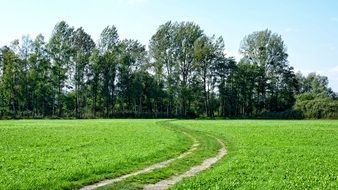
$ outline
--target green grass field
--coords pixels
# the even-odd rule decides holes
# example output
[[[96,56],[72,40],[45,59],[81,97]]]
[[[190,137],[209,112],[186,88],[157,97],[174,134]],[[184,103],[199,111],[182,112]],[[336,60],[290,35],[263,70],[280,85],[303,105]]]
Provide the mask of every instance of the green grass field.
[[[202,131],[216,135],[224,140],[228,148],[229,153],[221,162],[211,170],[205,172],[197,176],[179,183],[174,189],[284,189],[338,189],[338,121],[327,120],[309,121],[254,121],[232,120],[230,121],[181,121],[175,122],[191,129]]]
[[[49,189],[72,188],[104,178],[117,176],[146,166],[152,163],[164,160],[172,157],[189,148],[191,143],[187,137],[181,133],[161,127],[158,127],[155,120],[82,120],[78,121],[74,120],[54,121],[42,120],[30,121],[32,120],[22,120],[18,121],[0,121],[0,189]]]
[[[178,173],[182,173],[192,166],[200,163],[205,159],[215,154],[220,147],[212,136],[222,139],[227,146],[228,154],[219,162],[210,169],[178,183],[171,189],[338,189],[338,120],[297,121],[255,120],[177,120],[173,121],[153,120],[20,120],[16,121],[0,121],[0,189],[75,189],[102,179],[116,177],[145,167],[154,163],[174,157],[189,149],[193,141],[182,132],[188,133],[201,142],[197,150],[185,158],[174,162],[167,167],[134,177],[110,186],[103,189],[137,189],[144,184],[153,183]]]

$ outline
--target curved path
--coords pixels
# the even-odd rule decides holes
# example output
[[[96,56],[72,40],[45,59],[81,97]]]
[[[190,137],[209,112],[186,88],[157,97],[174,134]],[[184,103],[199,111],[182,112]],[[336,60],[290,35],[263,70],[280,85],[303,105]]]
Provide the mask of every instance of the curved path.
[[[221,150],[220,148],[217,155],[213,157],[209,158],[205,160],[199,165],[191,167],[190,170],[189,170],[182,174],[175,176],[173,176],[169,178],[158,182],[159,183],[146,185],[144,186],[144,190],[162,190],[166,189],[187,177],[191,177],[195,175],[200,172],[209,168],[223,157],[226,155],[227,151],[226,151],[224,143],[221,140],[217,139],[218,141],[222,146]]]
[[[196,150],[199,145],[199,143],[196,138],[185,132],[183,132],[184,134],[193,140],[193,144],[189,150],[183,153],[177,157],[154,164],[143,169],[112,179],[108,179],[89,185],[80,188],[80,190],[91,190],[118,182],[119,182],[130,177],[132,177],[141,174],[148,173],[156,169],[164,168],[165,167],[171,163],[175,161],[183,158],[187,156]]]
[[[167,179],[160,181],[155,184],[150,184],[142,186],[146,190],[163,190],[168,188],[172,186],[185,178],[194,176],[200,172],[209,168],[227,154],[227,152],[224,143],[219,139],[214,137],[222,147],[218,150],[218,154],[213,157],[208,158],[199,165],[191,167],[189,170],[181,174],[174,176],[172,176]],[[153,171],[157,169],[163,168],[167,166],[173,162],[184,158],[195,151],[200,144],[196,138],[186,132],[182,132],[187,136],[193,140],[193,144],[189,150],[176,157],[157,163],[140,170],[112,179],[108,179],[89,185],[80,188],[80,190],[90,190],[94,189],[119,182],[128,178]]]

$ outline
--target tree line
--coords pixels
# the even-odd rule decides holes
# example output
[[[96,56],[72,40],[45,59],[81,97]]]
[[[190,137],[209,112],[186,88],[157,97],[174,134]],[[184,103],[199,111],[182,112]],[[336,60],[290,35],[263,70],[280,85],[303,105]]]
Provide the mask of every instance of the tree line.
[[[191,118],[203,117],[254,118],[260,117],[275,118],[337,118],[338,107],[337,96],[328,86],[327,77],[312,73],[307,76],[295,72],[289,64],[286,46],[280,35],[267,30],[255,32],[244,37],[241,43],[240,52],[243,56],[238,62],[225,54],[225,45],[222,37],[208,36],[197,24],[190,22],[168,22],[160,26],[150,40],[148,48],[136,40],[120,39],[116,27],[108,26],[101,32],[100,39],[96,42],[82,29],[69,26],[64,20],[56,24],[48,41],[40,34],[34,39],[24,35],[21,40],[15,40],[8,46],[3,46],[0,50],[0,118],[101,118],[134,117],[146,118],[177,117]]]

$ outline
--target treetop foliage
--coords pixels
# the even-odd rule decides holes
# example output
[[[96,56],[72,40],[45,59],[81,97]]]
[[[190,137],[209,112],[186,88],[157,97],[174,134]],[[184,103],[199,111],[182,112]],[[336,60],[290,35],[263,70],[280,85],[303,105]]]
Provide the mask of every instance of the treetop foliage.
[[[160,26],[150,40],[148,49],[137,40],[120,39],[115,25],[104,28],[97,43],[81,27],[77,29],[68,25],[64,20],[55,25],[50,38],[46,43],[44,36],[40,34],[34,39],[24,35],[21,40],[14,40],[10,46],[5,46],[0,49],[0,118],[98,118],[131,117],[153,118],[160,117],[183,117],[187,118],[202,117],[249,118],[265,117],[272,118],[338,118],[337,94],[328,87],[328,78],[311,72],[307,77],[295,72],[289,64],[286,46],[281,36],[267,29],[255,32],[244,37],[241,43],[240,50],[243,56],[239,62],[225,54],[225,42],[221,36],[209,36],[194,22],[167,22]]]

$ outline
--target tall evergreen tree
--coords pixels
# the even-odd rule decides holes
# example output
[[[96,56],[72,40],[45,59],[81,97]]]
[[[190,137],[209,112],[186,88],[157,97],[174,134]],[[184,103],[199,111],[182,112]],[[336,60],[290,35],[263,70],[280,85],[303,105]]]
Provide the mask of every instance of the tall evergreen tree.
[[[257,67],[257,74],[255,92],[255,105],[257,112],[272,111],[282,111],[291,108],[295,100],[293,98],[297,89],[297,86],[295,76],[293,72],[293,68],[288,65],[286,47],[280,35],[273,33],[267,29],[263,31],[255,32],[245,37],[242,41],[240,51],[244,56],[242,60],[244,63],[256,65]]]
[[[75,114],[77,118],[81,118],[83,113],[82,109],[86,106],[85,96],[86,90],[86,84],[88,80],[87,77],[89,72],[89,59],[95,46],[94,42],[88,34],[84,32],[84,31],[81,27],[74,32],[74,34],[72,37],[72,47],[74,50],[74,55],[72,69],[74,72],[73,77],[73,81],[75,88]]]
[[[117,30],[114,26],[108,26],[102,31],[98,45],[99,55],[98,61],[98,66],[101,72],[102,82],[103,80],[102,88],[101,92],[104,100],[105,113],[105,117],[111,117],[113,113],[115,105],[116,97],[115,99],[116,89],[116,78],[118,59],[118,52],[119,40]]]
[[[73,28],[69,26],[66,22],[62,21],[56,24],[53,31],[52,35],[47,46],[47,47],[52,64],[52,75],[54,99],[53,106],[53,113],[59,117],[63,117],[63,104],[65,96],[66,91],[70,89],[69,79],[70,71],[71,59],[74,54],[72,46],[72,37],[74,30]]]

